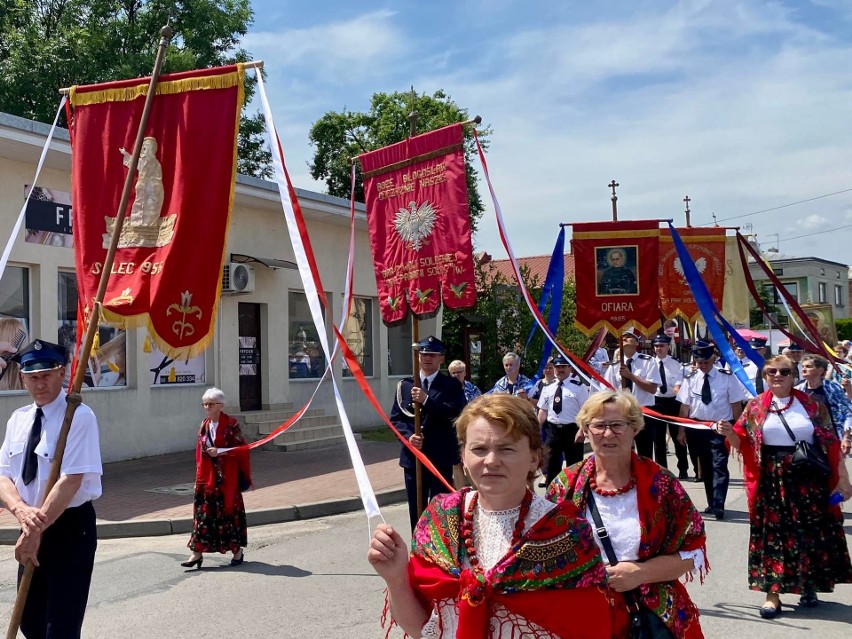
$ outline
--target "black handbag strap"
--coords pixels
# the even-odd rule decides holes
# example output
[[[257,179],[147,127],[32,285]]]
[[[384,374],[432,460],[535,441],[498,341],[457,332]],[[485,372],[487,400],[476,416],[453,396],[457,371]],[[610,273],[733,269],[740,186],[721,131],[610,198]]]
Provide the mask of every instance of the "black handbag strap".
[[[591,490],[588,492],[587,504],[596,528],[596,532],[603,546],[611,567],[619,563],[607,531],[604,525]],[[634,590],[622,592],[622,595],[629,611],[635,612],[639,610],[638,593]]]
[[[778,411],[777,415],[781,421],[791,439],[792,439],[795,445],[798,441],[789,425],[784,417],[783,413],[779,412]]]

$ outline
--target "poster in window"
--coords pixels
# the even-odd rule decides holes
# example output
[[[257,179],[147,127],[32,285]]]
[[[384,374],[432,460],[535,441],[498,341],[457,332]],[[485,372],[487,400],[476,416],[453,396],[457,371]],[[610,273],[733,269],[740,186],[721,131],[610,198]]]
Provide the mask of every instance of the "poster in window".
[[[0,391],[15,390],[22,390],[23,386],[20,377],[18,364],[12,361],[11,357],[22,345],[26,345],[29,341],[28,321],[22,318],[9,316],[0,313],[0,365],[2,369],[0,373]]]
[[[204,354],[188,359],[175,359],[168,356],[151,343],[151,339],[146,339],[143,350],[150,354],[149,361],[150,382],[152,386],[158,386],[186,384],[206,384],[206,367]]]

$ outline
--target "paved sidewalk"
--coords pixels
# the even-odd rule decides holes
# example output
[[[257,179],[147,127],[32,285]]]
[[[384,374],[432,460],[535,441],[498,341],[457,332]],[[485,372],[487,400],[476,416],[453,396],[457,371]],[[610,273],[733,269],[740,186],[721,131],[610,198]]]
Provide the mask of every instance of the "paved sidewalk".
[[[347,449],[343,443],[326,448],[292,452],[252,451],[252,473],[255,489],[243,494],[250,526],[330,515],[362,508]],[[103,496],[94,502],[98,518],[99,538],[157,535],[190,532],[191,526],[195,466],[194,450],[104,465]],[[405,500],[402,470],[398,466],[399,444],[392,442],[377,442],[359,440],[358,444],[372,484],[381,505]],[[4,510],[0,515],[0,543],[14,543],[19,532],[16,520]]]

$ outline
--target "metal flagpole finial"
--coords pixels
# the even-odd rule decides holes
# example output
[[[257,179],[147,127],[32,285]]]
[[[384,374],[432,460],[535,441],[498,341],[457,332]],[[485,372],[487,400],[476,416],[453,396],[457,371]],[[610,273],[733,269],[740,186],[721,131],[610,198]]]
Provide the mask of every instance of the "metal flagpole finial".
[[[617,202],[618,198],[616,194],[616,188],[620,186],[618,182],[613,179],[608,185],[609,188],[611,188],[612,192],[611,200],[612,204],[612,209],[613,221],[617,221]]]
[[[686,227],[691,227],[691,221],[690,216],[691,212],[689,207],[689,203],[691,200],[687,194],[683,199],[686,205],[685,210]]]

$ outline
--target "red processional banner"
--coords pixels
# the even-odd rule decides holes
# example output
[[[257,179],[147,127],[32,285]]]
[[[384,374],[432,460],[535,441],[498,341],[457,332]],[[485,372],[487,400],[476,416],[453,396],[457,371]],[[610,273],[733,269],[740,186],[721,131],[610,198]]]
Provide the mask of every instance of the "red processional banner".
[[[125,326],[146,326],[159,349],[172,358],[190,358],[202,352],[212,339],[216,305],[220,294],[225,245],[235,184],[237,135],[243,96],[243,67],[238,65],[162,76],[157,85],[128,204],[101,312],[104,321]],[[141,78],[104,84],[73,87],[69,96],[71,107],[73,227],[79,298],[85,321],[89,319],[106,257],[150,79]]]
[[[588,336],[603,328],[616,335],[630,326],[648,334],[658,329],[661,325],[658,301],[658,264],[660,231],[658,221],[626,221],[618,222],[573,223],[572,251],[575,257],[576,302],[577,309],[575,325]]]
[[[710,294],[714,304],[721,313],[725,284],[725,272],[726,232],[724,228],[704,228],[689,227],[676,229],[689,252]],[[660,239],[659,284],[660,310],[667,319],[679,316],[692,323],[703,318],[686,280],[683,269],[668,228],[663,228],[661,232]]]
[[[476,295],[464,154],[462,124],[454,124],[360,156],[365,193],[369,231],[382,318],[387,325],[401,323],[410,311],[418,318],[435,315],[442,302],[450,309],[466,308],[475,305]]]

